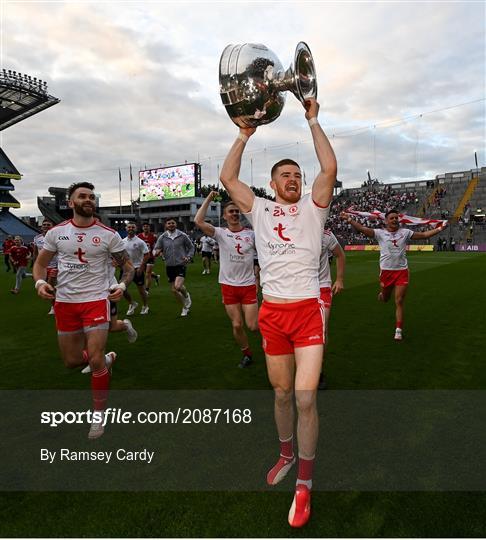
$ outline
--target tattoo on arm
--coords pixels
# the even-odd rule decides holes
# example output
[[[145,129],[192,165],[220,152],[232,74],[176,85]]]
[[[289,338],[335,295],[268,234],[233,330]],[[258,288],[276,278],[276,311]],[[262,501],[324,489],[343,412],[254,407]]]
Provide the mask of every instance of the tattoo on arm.
[[[127,252],[128,251],[124,250],[119,252],[110,254],[116,262],[117,266],[121,267],[126,263],[124,262],[129,261],[129,257]]]
[[[124,264],[123,267],[123,272],[121,281],[127,286],[131,283],[134,277],[135,271],[135,269],[132,264],[128,259]]]
[[[128,254],[125,249],[124,251],[111,254],[113,258],[116,262],[117,266],[123,268],[122,282],[127,286],[132,281],[134,276],[135,270],[129,258]]]

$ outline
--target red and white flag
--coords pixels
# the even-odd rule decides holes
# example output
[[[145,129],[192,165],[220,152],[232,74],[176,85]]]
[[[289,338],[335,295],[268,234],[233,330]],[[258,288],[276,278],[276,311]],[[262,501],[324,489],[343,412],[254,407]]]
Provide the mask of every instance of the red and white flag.
[[[422,218],[411,216],[401,213],[399,213],[399,221],[402,225],[415,226],[427,225],[431,225],[435,228],[439,227],[443,227],[447,224],[447,220],[432,219],[426,218]],[[383,221],[385,220],[385,214],[375,209],[374,211],[370,212],[366,212],[356,211],[349,208],[346,212],[350,214],[368,218],[371,219],[379,219]]]

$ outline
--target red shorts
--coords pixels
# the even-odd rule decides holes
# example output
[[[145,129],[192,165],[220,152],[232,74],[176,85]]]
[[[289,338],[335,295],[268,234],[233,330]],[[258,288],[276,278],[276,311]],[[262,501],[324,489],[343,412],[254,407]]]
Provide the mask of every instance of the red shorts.
[[[404,269],[402,270],[381,270],[380,275],[380,284],[382,288],[387,288],[395,286],[403,286],[408,285],[409,281],[409,269]]]
[[[261,306],[258,319],[260,332],[263,338],[263,348],[266,354],[273,355],[292,354],[296,348],[324,344],[324,316],[320,300],[314,298],[291,303],[272,303],[264,301]]]
[[[59,333],[70,332],[77,332],[109,323],[110,319],[110,304],[107,299],[88,302],[77,303],[55,302],[54,307],[56,322],[56,326]]]
[[[257,294],[256,285],[240,286],[234,286],[225,284],[221,284],[222,301],[224,305],[243,304],[253,304],[257,303]]]
[[[320,289],[320,298],[324,305],[325,309],[330,309],[332,304],[332,297],[333,299],[332,291],[330,287],[324,287]]]
[[[58,272],[58,268],[53,268],[55,267],[49,268],[48,266],[47,271],[47,279],[53,278],[51,279],[53,279],[57,278]]]

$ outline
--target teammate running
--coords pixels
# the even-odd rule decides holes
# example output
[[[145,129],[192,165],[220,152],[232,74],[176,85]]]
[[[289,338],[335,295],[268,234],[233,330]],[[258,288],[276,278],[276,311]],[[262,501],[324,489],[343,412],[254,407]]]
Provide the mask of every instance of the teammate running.
[[[135,271],[133,281],[137,287],[143,304],[140,314],[145,315],[149,313],[148,296],[145,287],[145,273],[146,263],[150,255],[149,249],[145,241],[140,238],[136,235],[137,228],[135,223],[129,223],[126,225],[127,235],[123,240],[125,249],[129,256]],[[126,315],[130,316],[134,314],[139,303],[133,301],[128,289],[124,291],[124,297],[129,303],[129,307]]]
[[[324,354],[328,348],[329,325],[333,295],[340,293],[344,288],[345,254],[342,248],[333,233],[328,229],[324,229],[322,236],[322,250],[320,260],[319,276],[320,298],[323,303],[325,318],[325,329]],[[330,267],[330,255],[336,257],[336,278],[333,285],[332,281]],[[326,379],[323,372],[321,372],[318,389],[322,390],[327,387]]]
[[[281,481],[295,462],[293,451],[293,433],[294,429],[293,398],[294,388],[298,415],[297,428],[299,459],[296,491],[289,515],[289,524],[294,527],[302,527],[310,518],[312,476],[318,433],[318,417],[316,403],[316,394],[323,357],[324,322],[321,307],[318,275],[322,231],[328,214],[337,172],[336,159],[332,148],[317,119],[319,105],[315,99],[308,99],[305,104],[306,113],[321,169],[313,184],[312,194],[302,196],[302,172],[297,163],[289,159],[281,160],[272,167],[270,185],[275,192],[276,202],[257,197],[249,187],[238,179],[242,155],[248,138],[255,132],[255,128],[242,128],[225,161],[221,173],[221,180],[233,200],[253,224],[261,271],[263,301],[258,320],[263,340],[269,378],[275,392],[275,418],[280,441],[280,458],[267,475],[267,482],[273,485]]]
[[[81,181],[70,186],[68,190],[69,207],[73,209],[73,218],[50,229],[45,236],[44,245],[37,258],[34,268],[35,287],[40,297],[47,300],[55,300],[55,313],[59,347],[66,367],[73,368],[89,364],[92,370],[91,381],[94,414],[88,438],[99,438],[104,432],[103,422],[110,381],[110,369],[117,353],[111,352],[105,356],[104,352],[110,321],[109,300],[119,301],[133,277],[134,271],[119,234],[95,219],[96,201],[93,184]],[[123,280],[110,291],[107,264],[111,255],[123,269]],[[56,290],[45,281],[49,262],[58,254],[58,282]]]
[[[444,230],[445,226],[441,226],[424,232],[415,232],[409,229],[400,227],[398,210],[388,210],[385,215],[385,229],[374,229],[366,227],[354,220],[351,214],[345,212],[341,212],[341,218],[345,220],[358,231],[370,238],[375,238],[380,246],[380,292],[377,299],[382,302],[388,302],[395,288],[396,324],[394,339],[398,341],[402,340],[404,301],[409,282],[409,276],[408,263],[406,255],[406,247],[410,240],[431,238]]]
[[[209,205],[219,193],[211,191],[199,209],[195,217],[195,223],[207,236],[210,240],[214,238],[218,241],[220,248],[220,262],[219,277],[224,307],[231,321],[235,340],[240,347],[243,355],[239,364],[240,368],[248,367],[252,362],[252,354],[244,327],[243,318],[248,329],[254,332],[258,327],[258,308],[256,282],[254,267],[254,261],[256,257],[254,231],[243,228],[240,222],[240,210],[231,200],[224,205],[223,216],[227,224],[227,228],[215,227],[211,224],[204,221]]]
[[[23,280],[26,276],[26,268],[31,257],[31,253],[28,247],[23,244],[23,239],[19,236],[15,236],[14,240],[14,244],[9,250],[9,260],[16,274],[16,279],[14,288],[9,291],[13,294],[19,294]]]
[[[148,294],[151,284],[153,278],[158,286],[159,284],[160,275],[153,272],[153,270],[155,263],[155,259],[153,255],[153,252],[157,238],[155,234],[151,232],[150,224],[146,222],[142,226],[142,232],[138,234],[138,237],[142,239],[146,243],[149,250],[149,257],[146,263],[145,282],[145,288]]]
[[[171,289],[175,297],[182,305],[181,318],[188,315],[192,302],[191,297],[184,284],[186,273],[186,266],[190,261],[194,254],[195,249],[193,244],[189,237],[183,232],[177,229],[177,221],[173,218],[167,218],[165,223],[166,227],[166,231],[160,235],[155,245],[154,254],[156,257],[162,254],[165,261],[168,280],[171,285]]]
[[[205,232],[207,231],[201,227],[198,227],[205,233],[200,239],[202,260],[203,266],[203,270],[202,274],[205,275],[210,274],[212,254],[213,254],[213,248],[215,244],[214,240],[209,233]],[[207,211],[207,208],[203,217],[203,221],[204,223],[204,218]],[[195,218],[195,223],[199,226],[198,224]]]
[[[4,257],[4,262],[6,270],[6,272],[9,272],[11,268],[9,257],[9,252],[11,247],[15,245],[15,241],[11,235],[8,235],[3,242],[2,247],[2,249]]]
[[[34,263],[37,258],[40,251],[43,248],[45,236],[48,230],[50,230],[54,225],[52,221],[46,218],[42,222],[41,228],[41,232],[39,235],[35,236],[33,241],[34,245],[33,259]],[[47,282],[55,289],[57,278],[58,269],[57,266],[57,258],[55,255],[50,262],[47,268]],[[53,301],[48,315],[54,315],[54,301]]]

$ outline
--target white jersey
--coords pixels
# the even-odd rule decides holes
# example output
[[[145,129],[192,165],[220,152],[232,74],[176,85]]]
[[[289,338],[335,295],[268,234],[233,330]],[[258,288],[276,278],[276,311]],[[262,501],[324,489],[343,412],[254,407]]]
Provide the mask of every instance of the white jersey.
[[[215,227],[215,231],[214,236],[219,245],[220,253],[219,283],[234,286],[245,286],[254,285],[256,281],[254,270],[254,261],[256,257],[255,244],[255,236],[253,231],[249,229],[243,229],[237,232],[233,232],[226,228]]]
[[[37,248],[38,252],[40,252],[44,247],[45,236],[42,234],[38,234],[40,235],[35,236],[33,240],[34,243]],[[55,255],[51,260],[48,265],[48,268],[57,268],[57,256]]]
[[[312,200],[311,195],[305,195],[296,204],[284,205],[259,197],[255,197],[253,206],[247,217],[252,224],[255,232],[256,245],[261,271],[262,290],[264,294],[282,298],[310,298],[319,297],[320,291],[318,278],[322,231],[329,212],[329,208],[320,208]]]
[[[144,241],[137,236],[131,238],[127,236],[122,240],[124,244],[124,249],[126,250],[135,269],[137,269],[142,265],[145,254],[149,252],[149,249],[145,241]]]
[[[404,228],[400,228],[395,232],[390,232],[385,229],[374,229],[375,238],[380,246],[380,270],[400,270],[409,268],[406,256],[406,247],[414,231]]]
[[[200,238],[201,246],[201,251],[204,252],[212,253],[215,242],[211,237],[205,235]]]
[[[321,239],[322,244],[322,249],[320,258],[319,277],[319,284],[320,288],[324,288],[331,287],[332,283],[329,261],[329,253],[338,245],[338,241],[332,232],[328,229],[324,229]]]
[[[125,247],[118,233],[97,221],[90,226],[82,227],[77,226],[70,220],[57,225],[45,234],[44,249],[58,254],[58,270],[56,300],[61,302],[76,303],[106,299],[109,293],[109,278],[107,270],[110,254],[124,251]]]

